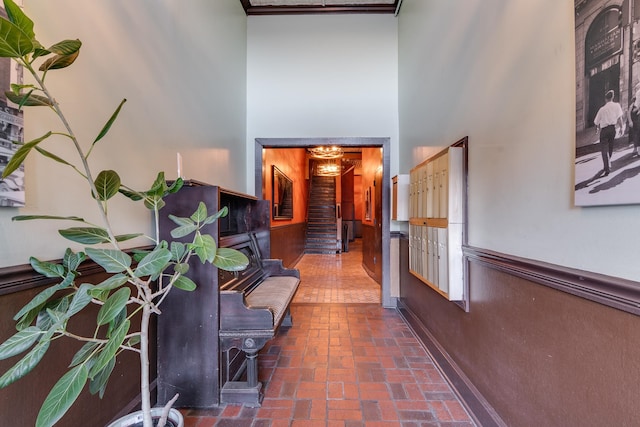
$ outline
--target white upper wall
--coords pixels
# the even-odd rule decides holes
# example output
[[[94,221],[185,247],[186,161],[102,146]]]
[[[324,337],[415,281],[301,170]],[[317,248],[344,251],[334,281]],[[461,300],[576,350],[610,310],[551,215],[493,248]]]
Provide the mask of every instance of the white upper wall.
[[[248,18],[248,83],[247,122],[248,170],[252,170],[254,163],[253,151],[255,138],[298,137],[390,137],[392,149],[391,158],[391,175],[397,171],[398,122],[397,92],[398,88],[397,63],[397,19],[392,15],[304,15],[300,16],[253,16]]]
[[[402,173],[420,161],[425,147],[450,144],[464,136],[469,135],[469,245],[634,280],[640,279],[638,256],[640,206],[578,208],[573,205],[573,172],[575,137],[574,4],[573,0],[428,0],[404,0],[399,18],[400,160]]]
[[[64,39],[78,38],[84,43],[78,60],[68,69],[49,72],[47,81],[80,139],[86,144],[91,143],[123,97],[128,99],[109,135],[99,143],[93,155],[97,170],[109,168],[117,170],[126,184],[141,191],[148,188],[159,170],[165,170],[168,178],[176,178],[176,152],[182,153],[184,176],[244,192],[246,184],[245,158],[246,125],[246,16],[238,0],[138,0],[44,1],[24,0],[25,10],[34,19],[36,35],[41,43],[49,45]],[[12,222],[11,217],[18,214],[78,215],[97,222],[97,212],[81,179],[58,164],[34,155],[26,164],[26,208],[0,208],[0,267],[27,263],[30,254],[45,259],[59,259],[68,243],[57,234],[56,229],[76,225],[42,221]],[[110,211],[117,233],[150,231],[150,213],[120,197]],[[25,132],[27,141],[60,127],[54,116],[47,110],[26,109]],[[67,140],[59,139],[48,143],[46,147],[59,154],[69,153]]]

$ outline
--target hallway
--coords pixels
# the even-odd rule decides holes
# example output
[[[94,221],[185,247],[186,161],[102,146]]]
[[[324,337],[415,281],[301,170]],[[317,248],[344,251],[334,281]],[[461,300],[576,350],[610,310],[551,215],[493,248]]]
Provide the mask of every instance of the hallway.
[[[305,255],[296,267],[300,269],[301,285],[291,307],[294,327],[281,329],[278,335],[260,352],[260,378],[264,385],[265,397],[261,409],[229,405],[207,410],[185,409],[185,427],[294,427],[303,426],[377,427],[388,426],[473,427],[473,422],[426,352],[398,313],[380,306],[380,286],[367,276],[361,266],[361,248],[357,240],[349,251],[340,255]]]

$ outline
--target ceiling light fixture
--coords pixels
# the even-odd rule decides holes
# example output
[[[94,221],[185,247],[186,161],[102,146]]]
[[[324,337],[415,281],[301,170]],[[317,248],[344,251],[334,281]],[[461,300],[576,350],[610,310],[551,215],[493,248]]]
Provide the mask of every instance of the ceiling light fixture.
[[[339,176],[341,172],[341,165],[334,163],[325,163],[317,166],[316,175],[321,176]]]
[[[339,158],[343,156],[343,151],[341,147],[337,146],[319,146],[317,147],[307,148],[312,157],[320,159],[334,159]]]

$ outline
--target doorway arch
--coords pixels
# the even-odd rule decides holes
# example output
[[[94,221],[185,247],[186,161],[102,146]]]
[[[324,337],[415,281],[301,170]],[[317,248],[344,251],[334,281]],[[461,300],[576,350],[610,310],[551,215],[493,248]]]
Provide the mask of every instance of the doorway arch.
[[[303,148],[326,145],[335,145],[345,147],[382,147],[382,214],[380,226],[381,228],[382,270],[381,299],[383,307],[396,308],[396,298],[391,298],[390,255],[391,242],[390,237],[390,196],[390,137],[359,137],[321,138],[256,138],[254,148],[254,159],[255,193],[256,197],[262,197],[263,177],[262,150],[266,148]]]

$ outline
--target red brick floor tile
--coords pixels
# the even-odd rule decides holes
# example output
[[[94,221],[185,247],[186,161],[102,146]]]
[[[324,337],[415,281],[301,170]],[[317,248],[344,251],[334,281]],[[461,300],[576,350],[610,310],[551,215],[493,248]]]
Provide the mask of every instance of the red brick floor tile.
[[[469,416],[467,412],[464,408],[459,401],[449,400],[451,401],[445,401],[444,403],[452,417],[456,421],[465,421],[469,420]]]
[[[362,413],[359,409],[357,410],[335,409],[328,409],[328,420],[362,420]]]
[[[231,418],[236,416],[241,412],[242,408],[242,406],[233,405],[230,405],[226,406],[221,415],[220,418]]]
[[[327,398],[330,399],[343,399],[344,397],[344,384],[341,382],[330,382],[332,383],[328,383],[328,393]]]
[[[440,421],[451,421],[452,417],[443,401],[434,401],[430,403],[432,410],[439,422]]]
[[[326,423],[325,421],[315,420],[302,420],[296,419],[291,422],[291,427],[326,427]]]
[[[366,383],[360,383],[360,395],[363,400],[387,400],[391,398],[387,384],[383,383],[368,382]]]
[[[301,285],[291,307],[294,327],[281,329],[276,337],[267,343],[259,356],[260,375],[265,395],[261,408],[246,408],[230,405],[208,410],[184,410],[186,427],[459,427],[473,427],[473,423],[464,407],[422,346],[397,312],[380,306],[380,288],[361,269],[361,254],[356,246],[348,255],[318,255],[309,263],[306,254],[298,266],[301,272]],[[373,303],[354,303],[372,295]]]
[[[299,400],[295,402],[294,409],[293,418],[297,420],[305,419],[310,419],[312,400]]]
[[[310,417],[313,420],[327,420],[327,402],[323,400],[313,400],[312,403]]]
[[[331,400],[327,402],[328,410],[360,410],[361,406],[361,402],[358,400]]]

